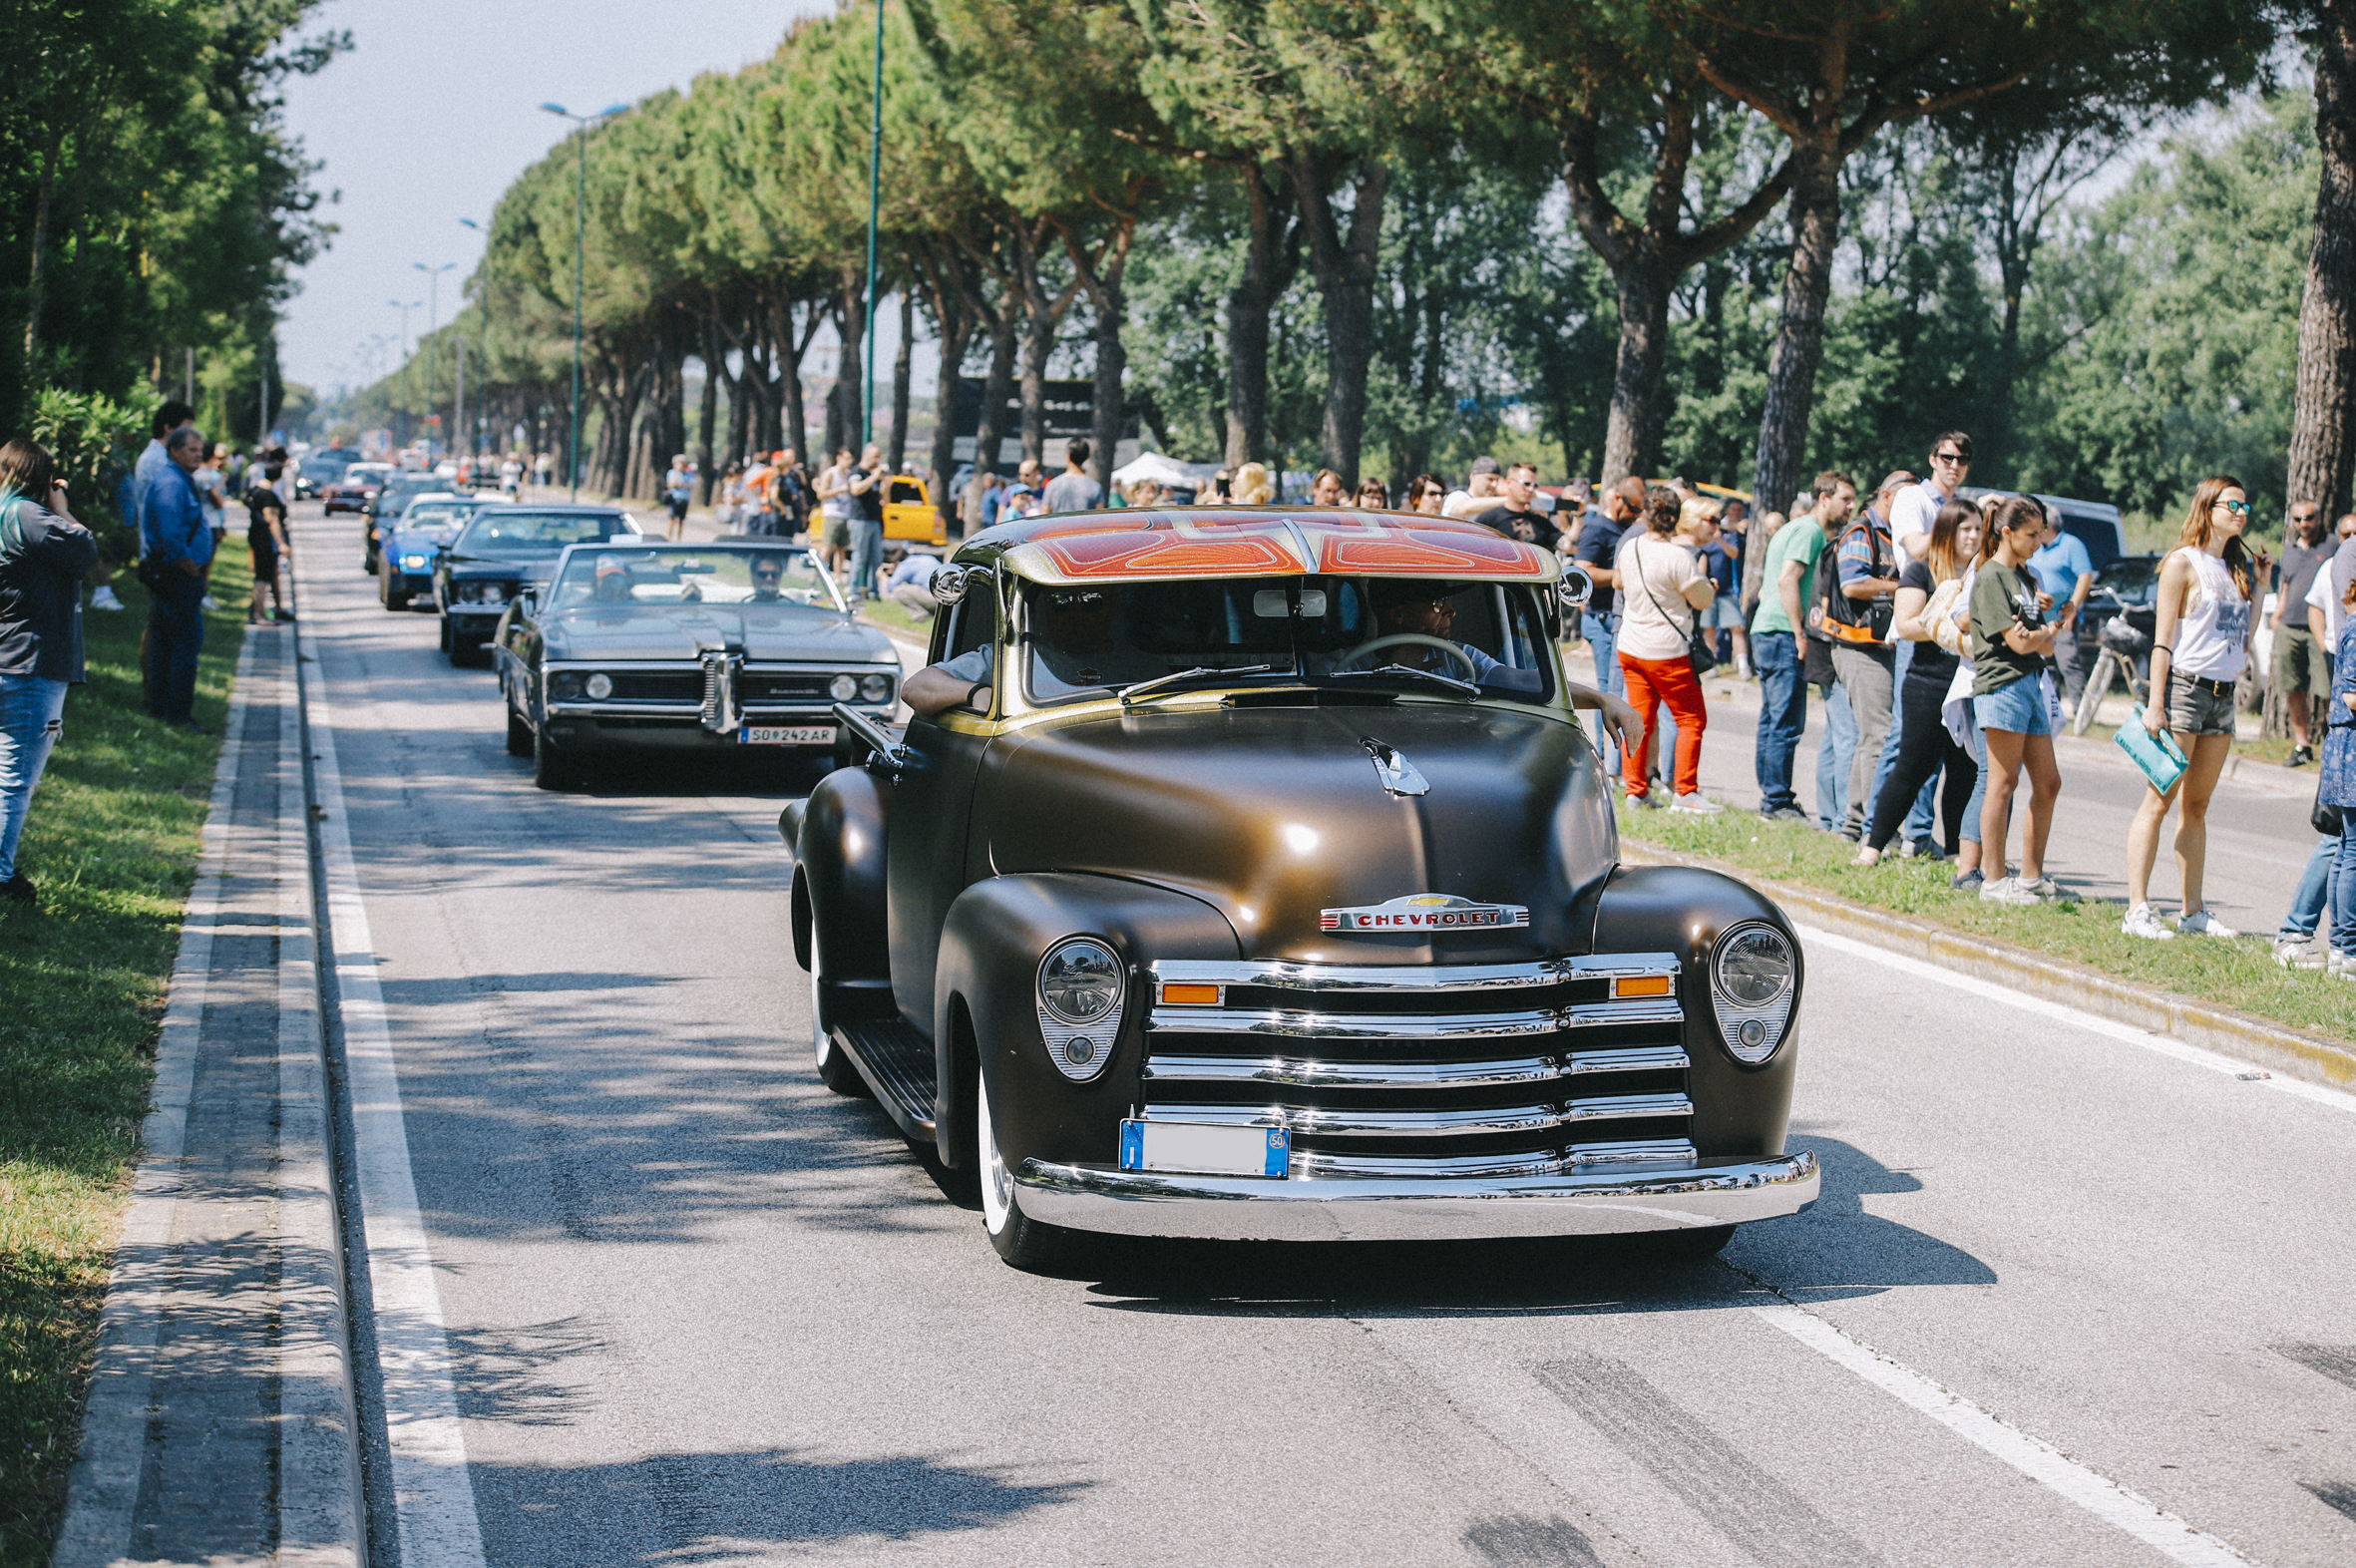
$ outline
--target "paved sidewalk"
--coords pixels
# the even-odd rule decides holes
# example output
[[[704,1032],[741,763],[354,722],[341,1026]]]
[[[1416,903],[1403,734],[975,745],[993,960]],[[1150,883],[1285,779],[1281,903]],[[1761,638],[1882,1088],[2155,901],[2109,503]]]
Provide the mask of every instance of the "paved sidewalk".
[[[358,1478],[336,1212],[331,1174],[301,724],[291,630],[268,627],[246,633],[200,861],[170,991],[146,1144],[109,1289],[83,1437],[53,1568],[94,1568],[123,1562],[355,1565],[361,1561]]]

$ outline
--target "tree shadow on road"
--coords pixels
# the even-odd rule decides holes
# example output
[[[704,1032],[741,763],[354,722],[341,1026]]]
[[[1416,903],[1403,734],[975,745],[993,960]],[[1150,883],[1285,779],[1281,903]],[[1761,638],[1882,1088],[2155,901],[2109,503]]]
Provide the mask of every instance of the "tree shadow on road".
[[[680,1565],[741,1559],[766,1547],[865,1539],[871,1548],[957,1532],[982,1531],[1039,1509],[1073,1500],[1094,1483],[1083,1479],[1024,1479],[1007,1466],[968,1466],[920,1455],[848,1459],[823,1459],[792,1448],[749,1452],[669,1453],[606,1464],[510,1465],[475,1463],[471,1467],[488,1557],[493,1562]]]

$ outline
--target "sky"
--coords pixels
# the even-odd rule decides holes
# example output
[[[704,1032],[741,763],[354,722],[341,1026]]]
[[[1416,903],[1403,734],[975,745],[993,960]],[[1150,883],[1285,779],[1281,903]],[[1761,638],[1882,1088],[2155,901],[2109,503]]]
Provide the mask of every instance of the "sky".
[[[703,70],[733,71],[772,52],[794,15],[829,9],[823,0],[659,0],[643,5],[588,4],[565,0],[325,0],[311,28],[349,31],[354,47],[317,75],[289,83],[285,119],[319,170],[314,188],[339,195],[320,214],[339,229],[321,255],[297,274],[300,290],[286,308],[279,332],[286,377],[327,394],[339,385],[360,386],[397,364],[403,313],[389,302],[435,302],[446,320],[482,253],[483,237],[458,219],[487,222],[502,191],[568,133],[568,124],[536,107],[546,100],[585,114],[688,83]],[[409,311],[411,337],[427,330],[429,310]],[[414,265],[456,264],[434,282]],[[897,345],[879,342],[881,364]]]

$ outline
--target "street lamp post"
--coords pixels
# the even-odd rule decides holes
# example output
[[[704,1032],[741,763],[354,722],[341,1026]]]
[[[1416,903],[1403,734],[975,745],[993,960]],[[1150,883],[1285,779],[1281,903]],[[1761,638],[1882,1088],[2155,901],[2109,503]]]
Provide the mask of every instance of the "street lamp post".
[[[427,274],[429,281],[429,342],[438,328],[438,278],[441,273],[452,269],[456,263],[444,263],[438,266],[431,266],[422,262],[414,262],[413,267]],[[438,419],[438,386],[437,363],[433,348],[429,346],[428,370],[429,382],[428,398],[429,420]],[[431,443],[429,437],[429,468],[432,460]]]
[[[577,222],[574,354],[569,469],[572,500],[578,502],[581,462],[581,413],[583,322],[583,279],[586,236],[586,131],[589,125],[624,111],[627,106],[616,104],[589,116],[577,116],[560,104],[542,103],[543,110],[575,122],[577,146]]]
[[[864,340],[862,447],[873,440],[874,378],[880,195],[881,118],[884,62],[885,17],[883,0],[876,0],[877,13],[871,115],[871,171],[870,209],[867,238],[867,263]]]

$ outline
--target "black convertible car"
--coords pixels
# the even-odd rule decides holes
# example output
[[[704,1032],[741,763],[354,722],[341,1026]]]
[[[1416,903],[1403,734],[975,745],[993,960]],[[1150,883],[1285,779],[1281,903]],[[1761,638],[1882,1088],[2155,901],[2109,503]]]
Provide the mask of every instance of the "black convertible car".
[[[900,664],[888,637],[858,620],[822,568],[801,547],[745,541],[696,546],[618,539],[567,548],[545,589],[524,588],[501,619],[494,647],[506,704],[510,753],[534,757],[537,782],[546,789],[569,785],[596,758],[624,751],[684,752],[755,747],[779,757],[834,754],[840,743],[833,705],[848,704],[868,719],[888,718],[898,701]]]
[[[631,514],[607,506],[489,506],[481,510],[433,563],[433,595],[441,620],[441,646],[454,665],[472,664],[488,642],[509,602],[523,586],[547,582],[564,550],[573,544],[612,541],[636,542],[642,535]]]

